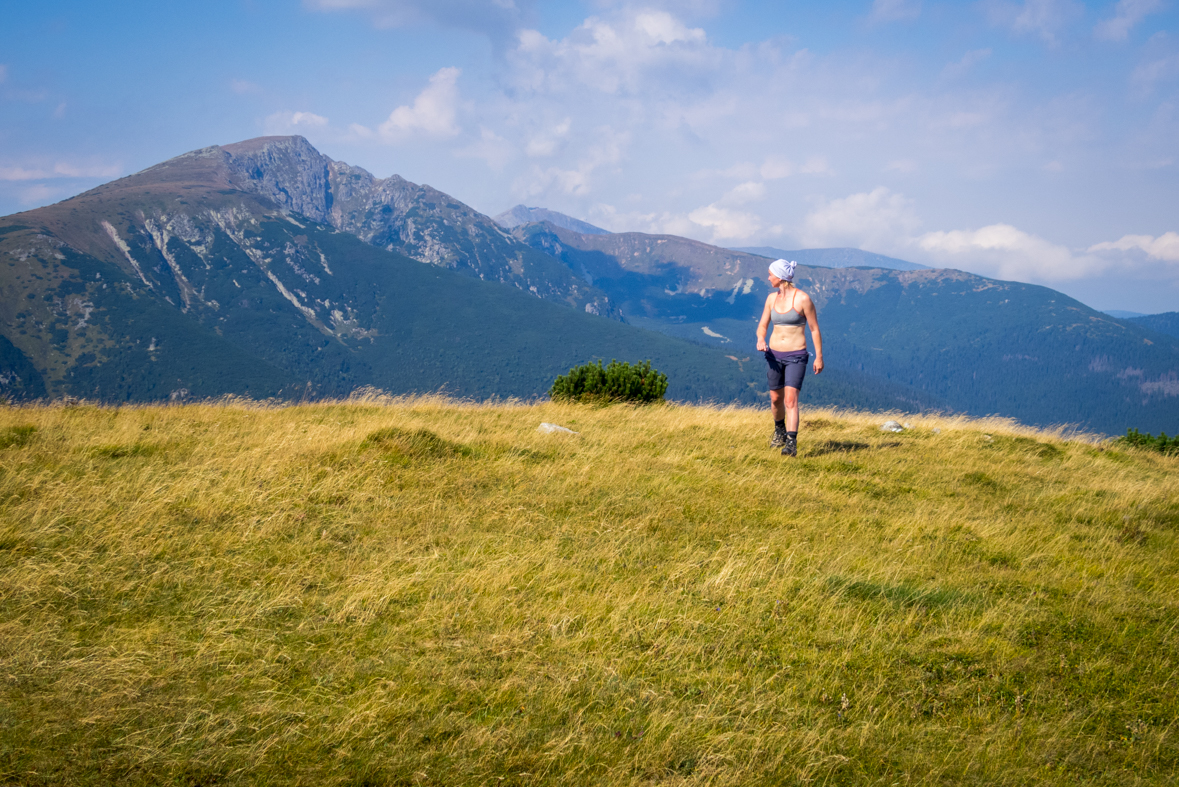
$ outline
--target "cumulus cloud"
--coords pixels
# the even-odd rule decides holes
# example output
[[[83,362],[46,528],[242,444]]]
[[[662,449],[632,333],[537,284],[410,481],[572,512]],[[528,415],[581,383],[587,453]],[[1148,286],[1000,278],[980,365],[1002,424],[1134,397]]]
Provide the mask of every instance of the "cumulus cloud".
[[[517,48],[510,55],[517,89],[540,93],[559,93],[582,87],[609,94],[636,94],[668,88],[676,83],[697,85],[719,62],[719,53],[708,44],[703,29],[689,27],[670,13],[663,11],[626,12],[617,20],[589,17],[565,39],[551,40],[535,29],[520,31]]]
[[[267,117],[264,124],[267,134],[285,134],[310,130],[326,128],[329,124],[329,119],[314,113],[301,111],[276,112]]]
[[[687,215],[689,220],[695,224],[707,229],[711,232],[713,242],[748,239],[760,232],[763,226],[761,219],[755,214],[725,207],[718,203],[696,209]]]
[[[1130,275],[1174,277],[1179,271],[1179,235],[1171,231],[1158,237],[1136,235],[1082,249],[1072,249],[1002,222],[975,229],[941,230],[919,233],[920,221],[912,201],[881,186],[874,190],[824,202],[806,217],[799,237],[806,246],[851,246],[891,254],[937,266],[966,270],[995,278],[1053,284],[1074,281],[1113,271]]]
[[[850,246],[893,250],[905,241],[921,224],[910,199],[881,186],[870,192],[857,193],[844,198],[825,201],[805,217],[799,237],[805,245],[817,247]]]
[[[415,134],[438,137],[452,137],[461,133],[457,123],[458,88],[456,83],[462,71],[454,66],[441,69],[430,78],[428,84],[415,99],[412,106],[402,105],[393,110],[388,118],[380,127],[380,133],[387,138],[401,138]]]
[[[993,0],[984,7],[992,23],[1007,28],[1017,35],[1032,34],[1037,35],[1048,44],[1055,46],[1058,42],[1058,37],[1065,27],[1083,14],[1085,8],[1073,0],[1026,0],[1022,4]]]
[[[1100,243],[1090,247],[1087,251],[1094,252],[1128,251],[1135,250],[1143,252],[1149,257],[1157,260],[1179,263],[1179,233],[1173,232],[1168,232],[1156,237],[1145,235],[1126,235],[1117,241]]]
[[[913,247],[923,253],[925,262],[970,270],[999,278],[1055,284],[1104,275],[1128,276],[1146,280],[1175,281],[1179,274],[1179,233],[1168,232],[1156,237],[1144,235],[1127,235],[1116,241],[1099,243],[1084,249],[1075,250],[1023,231],[1007,224],[995,224],[975,230],[959,230],[927,233],[913,240]]]
[[[1094,27],[1094,36],[1100,40],[1120,42],[1127,40],[1131,30],[1147,16],[1163,9],[1163,0],[1119,0],[1115,8],[1113,17],[1101,21]]]
[[[122,167],[118,165],[103,164],[81,165],[61,161],[45,166],[32,165],[0,167],[0,181],[23,181],[68,178],[104,178],[115,177],[122,171]]]
[[[743,205],[762,200],[766,194],[766,187],[762,182],[750,181],[741,184],[728,191],[721,199],[721,204],[732,205]]]
[[[975,230],[960,230],[929,232],[916,239],[916,246],[927,254],[928,258],[948,267],[958,267],[985,272],[998,278],[1019,280],[1066,281],[1078,279],[1095,274],[1107,267],[1106,263],[1094,255],[1076,254],[1066,247],[1025,232],[1007,224],[994,224]]]
[[[919,18],[922,8],[921,0],[874,0],[870,20],[876,22],[907,21]]]

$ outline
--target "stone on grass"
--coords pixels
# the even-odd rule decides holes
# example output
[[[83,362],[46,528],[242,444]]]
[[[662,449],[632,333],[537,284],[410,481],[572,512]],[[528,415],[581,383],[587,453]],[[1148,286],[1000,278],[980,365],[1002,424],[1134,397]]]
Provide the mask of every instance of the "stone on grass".
[[[898,422],[894,420],[890,420],[882,424],[879,431],[894,432],[902,432],[905,428]]]
[[[578,434],[578,433],[557,424],[542,422],[538,428],[538,432],[550,434],[552,433],[573,434]]]

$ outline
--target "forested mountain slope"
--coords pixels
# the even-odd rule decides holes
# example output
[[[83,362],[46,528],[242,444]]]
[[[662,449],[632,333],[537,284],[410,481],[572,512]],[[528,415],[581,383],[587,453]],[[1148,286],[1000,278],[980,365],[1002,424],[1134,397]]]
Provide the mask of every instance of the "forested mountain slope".
[[[1128,318],[1127,321],[1137,326],[1173,337],[1179,338],[1179,312],[1166,312],[1164,313]]]
[[[797,281],[818,304],[827,364],[836,368],[853,369],[925,391],[959,410],[974,414],[1004,414],[1032,424],[1075,423],[1106,433],[1119,433],[1130,427],[1172,433],[1179,427],[1179,340],[1106,315],[1046,287],[990,279],[957,270],[933,269],[905,271],[876,268],[831,268],[800,266]],[[631,323],[744,352],[753,347],[755,326],[768,292],[767,259],[682,238],[628,233],[588,236],[544,223],[515,228],[515,236],[551,254],[610,296]]]

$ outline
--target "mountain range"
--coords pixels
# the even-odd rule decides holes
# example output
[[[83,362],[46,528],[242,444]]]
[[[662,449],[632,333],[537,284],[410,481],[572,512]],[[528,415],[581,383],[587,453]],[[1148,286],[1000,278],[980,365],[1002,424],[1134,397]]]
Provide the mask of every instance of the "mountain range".
[[[368,384],[395,393],[440,390],[475,398],[542,395],[556,375],[590,359],[650,360],[671,378],[669,397],[758,402],[760,370],[746,358],[625,324],[610,298],[554,258],[514,239],[491,220],[443,193],[395,177],[379,180],[360,169],[331,160],[297,138],[266,138],[194,151],[52,206],[0,218],[0,393],[14,400],[69,395],[110,402],[208,397],[229,393],[287,398],[341,396]],[[828,401],[863,407],[936,407],[936,399],[898,384],[883,388],[862,373],[826,376],[814,390]]]
[[[801,265],[795,279],[810,294],[818,307],[826,362],[832,368],[852,369],[918,390],[947,403],[951,409],[979,415],[1004,414],[1035,424],[1071,423],[1109,434],[1131,427],[1174,431],[1179,422],[1179,341],[1159,330],[1108,316],[1047,287],[991,279],[950,269],[837,268]],[[611,298],[628,322],[715,346],[749,348],[768,290],[766,257],[712,246],[684,238],[628,233],[586,236],[545,222],[515,227],[515,237],[556,257]]]
[[[853,248],[831,248],[788,250],[765,246],[760,247],[742,247],[733,249],[773,259],[781,258],[795,261],[804,265],[834,268],[857,267],[867,267],[909,271],[914,270],[929,270],[928,266]]]
[[[520,204],[494,217],[495,222],[506,229],[511,229],[525,224],[542,222],[546,221],[556,226],[575,231],[584,234],[609,234],[609,231],[603,229],[565,214],[543,208],[529,207]]]
[[[384,179],[322,155],[301,137],[270,137],[194,151],[51,206],[0,219],[0,393],[14,399],[70,395],[111,402],[242,394],[291,398],[337,396],[369,384],[397,393],[438,389],[476,398],[541,395],[557,373],[592,359],[651,360],[671,378],[671,398],[764,402],[764,373],[754,348],[754,329],[767,293],[766,257],[665,234],[581,232],[546,221],[521,223],[509,230],[447,194],[394,176]],[[1049,289],[944,270],[802,265],[797,278],[819,307],[828,371],[807,381],[803,401],[873,409],[946,409],[978,414],[999,413],[1033,423],[1069,422],[1108,433],[1134,428],[1173,431],[1179,418],[1179,342],[1165,331],[1101,314]]]

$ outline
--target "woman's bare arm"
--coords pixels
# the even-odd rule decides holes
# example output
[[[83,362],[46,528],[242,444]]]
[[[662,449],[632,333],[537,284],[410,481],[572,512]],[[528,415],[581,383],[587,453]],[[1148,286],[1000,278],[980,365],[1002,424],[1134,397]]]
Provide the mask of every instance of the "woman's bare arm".
[[[763,352],[767,350],[766,336],[770,320],[770,312],[771,304],[777,293],[772,293],[767,298],[757,330],[757,350]]]
[[[803,306],[804,315],[811,333],[815,351],[814,370],[814,374],[819,374],[824,368],[821,333],[817,317],[817,312],[812,301],[808,295]]]

